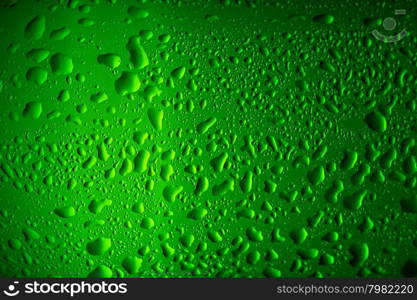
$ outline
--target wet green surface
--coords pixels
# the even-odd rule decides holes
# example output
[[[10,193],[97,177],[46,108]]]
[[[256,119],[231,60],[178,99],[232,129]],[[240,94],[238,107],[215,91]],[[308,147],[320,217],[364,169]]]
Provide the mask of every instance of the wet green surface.
[[[0,6],[0,121],[2,132],[0,139],[0,275],[4,277],[396,277],[417,276],[417,87],[416,24],[412,1],[363,1],[315,2],[270,1],[76,1],[1,1]],[[403,30],[409,32],[401,41],[387,43],[375,39],[372,29],[388,37]],[[396,19],[396,29],[388,28],[387,16]],[[395,15],[395,9],[406,9],[406,15]]]

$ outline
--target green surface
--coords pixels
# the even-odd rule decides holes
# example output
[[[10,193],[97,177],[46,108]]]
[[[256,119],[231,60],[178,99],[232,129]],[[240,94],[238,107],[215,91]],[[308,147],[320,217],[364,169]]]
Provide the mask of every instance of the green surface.
[[[0,275],[4,277],[389,277],[417,276],[417,114],[417,66],[414,1],[299,1],[74,1],[0,1],[0,126]],[[374,28],[386,36],[407,29],[408,35],[396,43],[378,41],[371,33]],[[386,17],[393,17],[398,24],[394,30],[384,30]],[[407,15],[394,15],[395,9],[407,9]]]

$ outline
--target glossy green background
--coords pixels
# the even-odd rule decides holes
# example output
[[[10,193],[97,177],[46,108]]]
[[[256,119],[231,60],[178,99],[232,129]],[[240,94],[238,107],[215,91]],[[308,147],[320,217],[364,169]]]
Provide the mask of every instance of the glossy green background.
[[[0,157],[0,276],[7,277],[390,277],[416,276],[417,149],[415,24],[413,2],[345,1],[298,2],[272,1],[2,1],[0,15],[0,102],[1,145]],[[409,35],[396,43],[385,43],[374,39],[372,29],[390,35],[405,27]],[[132,93],[118,94],[116,81],[126,72],[140,79],[140,87],[125,83]],[[136,37],[145,53],[140,55],[141,65],[136,64],[129,51],[129,40]],[[98,62],[102,54],[114,54],[122,61],[115,69]],[[47,72],[47,79],[40,85],[29,73],[34,66]],[[73,69],[53,63],[57,52],[72,61]],[[383,28],[383,19],[393,16],[398,27],[390,32]],[[106,101],[97,104],[92,96],[100,92],[107,95]],[[152,115],[163,115],[161,129],[152,120]],[[148,164],[141,169],[140,161],[145,152],[149,154]],[[40,62],[33,57],[34,49],[46,54]],[[209,183],[204,193],[195,192],[202,181]],[[395,16],[395,9],[407,9],[406,16]],[[71,96],[65,101],[59,96],[63,90]],[[57,38],[56,30],[67,32],[66,36]],[[99,150],[105,144],[109,157]],[[166,178],[166,170],[173,170],[170,179]],[[177,197],[167,197],[174,190],[178,191]],[[89,169],[85,161],[97,162]],[[216,162],[218,157],[228,157],[221,163]],[[213,125],[203,130],[205,121]],[[142,143],[139,136],[147,137]]]

